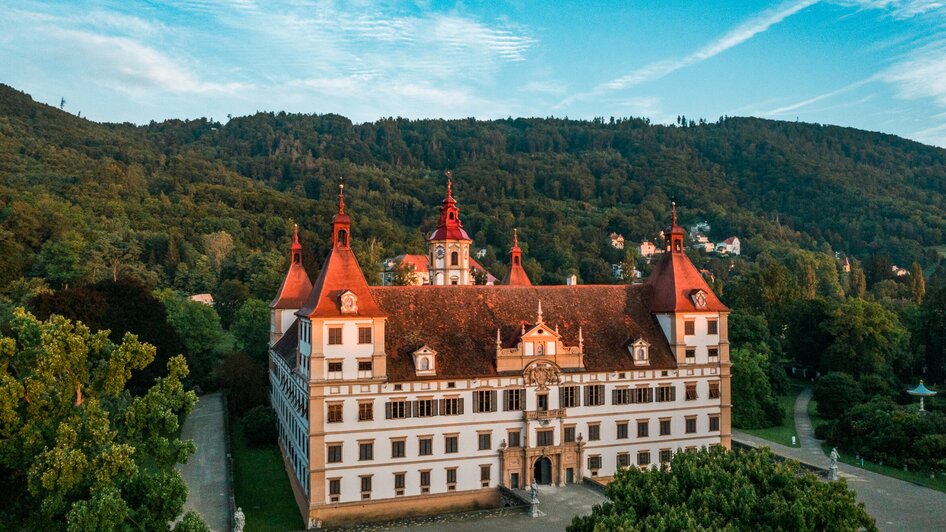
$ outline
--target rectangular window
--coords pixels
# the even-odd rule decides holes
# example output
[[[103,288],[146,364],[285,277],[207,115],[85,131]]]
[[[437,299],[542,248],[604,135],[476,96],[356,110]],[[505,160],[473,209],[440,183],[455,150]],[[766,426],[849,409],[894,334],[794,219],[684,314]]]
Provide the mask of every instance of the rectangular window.
[[[632,390],[630,397],[632,403],[648,403],[653,402],[654,396],[653,392],[653,388],[649,387],[640,387]]]
[[[713,335],[718,334],[718,321],[715,319],[707,319],[707,334]]]
[[[588,428],[589,430],[589,441],[596,441],[600,440],[600,425],[596,424],[589,424]]]
[[[491,450],[491,433],[482,433],[478,435],[478,450]]]
[[[717,347],[708,347],[708,358],[710,362],[718,362],[719,352],[719,348]]]
[[[648,451],[639,451],[637,455],[637,462],[639,466],[645,466],[649,465],[651,461],[650,452]]]
[[[373,442],[364,442],[359,444],[359,461],[366,461],[373,460]]]
[[[373,402],[359,402],[359,421],[369,421],[373,420]]]
[[[563,433],[563,441],[566,443],[573,443],[575,440],[575,426],[574,425],[570,426],[565,426]]]
[[[339,423],[343,421],[343,404],[339,403],[333,403],[329,404],[328,403],[327,420],[328,423]]]
[[[496,400],[497,390],[482,390],[473,392],[474,411],[475,413],[496,412]]]
[[[411,415],[410,402],[403,400],[394,400],[385,404],[385,415],[386,419],[401,419],[410,417]]]
[[[671,435],[671,419],[660,419],[659,422],[659,427],[660,435],[662,436]]]
[[[696,400],[698,398],[697,393],[697,383],[685,383],[685,399],[688,401]]]
[[[432,438],[427,437],[425,438],[419,438],[419,456],[427,456],[432,455]]]
[[[554,436],[554,430],[551,429],[547,430],[539,430],[536,432],[537,438],[537,446],[550,446],[554,445],[553,434]]]
[[[709,415],[709,430],[715,432],[720,430],[720,420],[719,416],[713,415]]]
[[[414,402],[414,417],[430,417],[436,415],[436,401],[432,399],[422,399]]]
[[[697,421],[696,417],[685,417],[685,432],[688,434],[697,433]]]
[[[457,481],[457,468],[450,468],[446,470],[446,479],[448,490],[455,490]]]
[[[343,461],[342,454],[342,444],[331,444],[327,446],[327,463],[340,463]]]
[[[548,394],[543,393],[539,393],[536,395],[537,403],[537,411],[548,411]]]
[[[661,449],[659,452],[659,461],[662,463],[669,463],[672,458],[672,451],[669,449]]]
[[[361,372],[371,372],[372,370],[372,363],[371,359],[366,361],[358,361],[358,371]]]
[[[491,465],[480,465],[481,476],[481,481],[482,487],[488,487],[491,479]]]
[[[342,345],[342,327],[328,327],[328,345]]]
[[[685,350],[685,356],[688,362],[692,363],[695,359],[695,355],[696,351],[695,348],[688,348],[686,349]]]
[[[510,389],[508,390],[503,390],[504,400],[504,411],[515,411],[522,410],[522,389]]]
[[[420,471],[420,482],[421,492],[425,493],[429,492],[430,484],[430,471]]]
[[[391,452],[391,458],[402,458],[406,456],[406,446],[404,440],[392,440],[391,445],[392,445]]]
[[[628,422],[617,422],[617,439],[626,439],[629,437],[628,430]]]
[[[458,436],[454,435],[449,436],[445,436],[445,453],[458,453]]]
[[[396,491],[398,495],[403,495],[403,491],[405,488],[405,473],[401,472],[394,474],[394,486]]]
[[[612,405],[625,405],[631,403],[631,389],[625,388],[620,389],[616,389],[612,390]]]
[[[617,453],[617,464],[619,468],[627,468],[630,464],[630,456],[628,452]]]
[[[645,438],[649,437],[649,421],[637,421],[637,436],[640,438]]]
[[[372,476],[361,476],[361,485],[362,499],[366,499],[370,498],[370,493],[372,489]]]
[[[604,404],[604,385],[598,384],[600,385],[585,385],[585,406],[598,406]]]
[[[334,479],[329,479],[329,495],[335,498],[332,502],[337,502],[337,498],[340,494],[341,489],[340,488],[340,479],[336,478]]]
[[[565,408],[576,407],[580,406],[579,401],[579,397],[578,386],[559,386],[559,408]]]
[[[370,344],[372,341],[372,327],[359,327],[358,332],[359,332],[358,341],[359,344]]]
[[[709,384],[709,397],[715,399],[720,398],[720,385],[719,381],[710,381]]]
[[[440,399],[440,415],[448,416],[459,415],[463,413],[463,398],[452,398]]]
[[[342,362],[328,362],[328,372],[331,373],[338,373],[342,372]]]
[[[695,333],[695,321],[693,320],[685,320],[684,325],[685,330],[684,334],[687,335],[694,335]]]
[[[661,385],[657,387],[656,402],[670,402],[675,401],[675,386],[671,385]]]
[[[594,456],[589,456],[588,461],[588,468],[591,470],[596,470],[601,468],[601,457],[596,455]]]
[[[514,431],[508,431],[507,436],[508,434],[509,447],[517,448],[521,446],[520,437],[520,431],[516,430]]]

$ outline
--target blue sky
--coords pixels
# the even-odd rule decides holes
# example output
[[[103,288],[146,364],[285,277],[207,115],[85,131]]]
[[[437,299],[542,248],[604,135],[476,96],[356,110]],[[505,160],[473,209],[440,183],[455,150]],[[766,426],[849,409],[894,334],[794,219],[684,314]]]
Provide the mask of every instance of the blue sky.
[[[843,125],[895,134],[946,147],[946,0],[727,1],[503,2],[327,2],[300,0],[58,1],[7,0],[0,9],[0,80],[55,106],[65,97],[65,109],[98,121],[146,121],[206,116],[220,120],[261,110],[342,114],[360,123],[387,116],[454,118],[644,116],[661,123],[672,123],[677,115],[714,120],[722,115],[755,116]]]

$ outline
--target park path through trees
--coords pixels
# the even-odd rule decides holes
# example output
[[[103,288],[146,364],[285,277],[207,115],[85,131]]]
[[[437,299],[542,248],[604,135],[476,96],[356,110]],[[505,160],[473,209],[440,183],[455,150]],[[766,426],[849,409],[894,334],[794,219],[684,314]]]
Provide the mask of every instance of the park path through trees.
[[[229,481],[227,473],[228,464],[225,416],[226,412],[224,400],[221,392],[201,396],[193,411],[184,422],[181,436],[182,440],[192,439],[197,446],[196,453],[184,464],[179,464],[178,468],[188,488],[188,495],[184,511],[193,510],[199,514],[214,532],[229,532],[230,527]]]
[[[867,510],[877,521],[877,526],[882,530],[946,530],[946,493],[941,492],[845,464],[838,463],[839,474],[857,494],[858,500],[864,503]],[[794,405],[795,424],[801,447],[796,448],[772,442],[734,429],[732,440],[755,447],[766,446],[779,455],[824,469],[828,468],[829,458],[825,455],[819,440],[815,439],[812,423],[808,414],[808,406],[812,396],[812,389],[809,385],[799,395]]]

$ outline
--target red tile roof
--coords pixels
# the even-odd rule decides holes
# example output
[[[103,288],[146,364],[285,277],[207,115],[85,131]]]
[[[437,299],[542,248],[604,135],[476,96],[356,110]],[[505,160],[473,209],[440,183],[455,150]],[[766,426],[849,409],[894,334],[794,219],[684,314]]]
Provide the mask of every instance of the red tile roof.
[[[323,266],[305,305],[296,315],[314,318],[339,317],[382,317],[386,315],[378,306],[374,299],[364,276],[351,249],[347,247],[335,247]],[[357,312],[352,314],[342,314],[340,296],[343,292],[351,290],[357,297]]]
[[[542,302],[545,323],[552,327],[557,325],[566,345],[577,345],[579,326],[583,332],[586,371],[627,371],[634,367],[626,345],[642,337],[651,344],[650,368],[669,369],[676,366],[668,344],[656,320],[649,310],[649,288],[642,285],[527,286],[448,286],[370,287],[370,291],[388,317],[385,330],[385,347],[388,357],[388,378],[394,381],[415,380],[412,352],[426,344],[438,352],[437,378],[459,378],[496,375],[496,331],[499,327],[505,344],[518,336],[523,324],[532,324],[535,320],[538,301]]]
[[[505,276],[501,284],[505,285],[522,286],[531,286],[532,284],[521,265],[521,261],[522,253],[521,249],[518,245],[518,235],[516,230],[514,230],[514,240],[512,248],[510,250],[510,267]]]
[[[716,312],[729,312],[728,308],[722,303],[712,291],[703,277],[684,252],[671,251],[663,254],[661,258],[647,279],[645,283],[653,291],[651,311],[656,313],[691,312],[711,311]],[[706,306],[702,308],[697,308],[691,296],[699,290],[706,292]]]
[[[275,297],[269,306],[274,309],[299,309],[304,305],[312,289],[312,284],[302,263],[301,257],[302,247],[298,239],[298,232],[296,228],[290,254],[291,258],[289,269]]]

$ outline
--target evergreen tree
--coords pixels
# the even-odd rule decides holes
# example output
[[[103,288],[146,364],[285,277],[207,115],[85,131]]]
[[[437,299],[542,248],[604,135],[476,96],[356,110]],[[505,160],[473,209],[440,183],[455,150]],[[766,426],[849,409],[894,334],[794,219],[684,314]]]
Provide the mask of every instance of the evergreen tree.
[[[911,288],[913,299],[916,304],[922,304],[926,291],[925,280],[921,266],[918,262],[913,262],[911,269]]]

